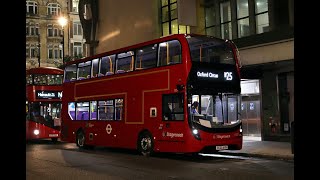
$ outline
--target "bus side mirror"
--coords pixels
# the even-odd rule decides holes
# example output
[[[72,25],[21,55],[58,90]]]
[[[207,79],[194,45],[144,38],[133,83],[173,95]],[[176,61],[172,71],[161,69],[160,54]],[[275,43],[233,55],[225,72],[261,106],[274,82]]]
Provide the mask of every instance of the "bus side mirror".
[[[177,84],[176,87],[178,91],[182,91],[184,89],[184,85],[180,84]]]

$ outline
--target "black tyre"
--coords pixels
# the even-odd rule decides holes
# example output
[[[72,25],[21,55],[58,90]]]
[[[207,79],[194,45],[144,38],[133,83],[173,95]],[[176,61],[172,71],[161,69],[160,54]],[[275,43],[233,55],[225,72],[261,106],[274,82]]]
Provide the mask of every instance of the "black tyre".
[[[89,149],[94,149],[94,146],[90,145],[86,145],[86,142],[85,135],[84,131],[80,130],[79,130],[76,137],[76,145],[81,149],[86,149],[91,150]]]
[[[58,141],[58,138],[51,138],[52,142],[55,143]]]
[[[139,151],[142,155],[147,157],[152,155],[154,151],[153,152],[154,144],[152,135],[148,132],[145,132],[141,134],[138,139],[137,146],[138,144],[138,149]]]
[[[76,139],[76,145],[81,149],[85,148],[85,135],[83,131],[81,130],[77,132]]]

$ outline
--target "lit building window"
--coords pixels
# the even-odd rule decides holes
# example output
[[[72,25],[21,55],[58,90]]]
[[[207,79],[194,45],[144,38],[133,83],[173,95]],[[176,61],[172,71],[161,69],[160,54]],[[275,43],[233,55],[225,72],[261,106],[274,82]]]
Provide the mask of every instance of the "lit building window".
[[[237,0],[237,15],[238,33],[238,38],[244,37],[250,35],[249,18],[249,13],[248,0]]]
[[[160,0],[161,2],[161,19],[162,31],[162,35],[165,36],[172,34],[181,34],[190,33],[190,26],[186,26],[180,25],[178,23],[178,15],[177,0]]]
[[[268,9],[268,0],[255,0],[255,7],[256,25],[256,33],[258,34],[262,33],[270,31],[269,30],[269,26]]]
[[[232,32],[231,15],[231,10],[230,1],[226,1],[221,3],[220,4],[220,12],[221,30],[221,38],[226,39],[232,39]]]
[[[79,0],[72,0],[72,10],[70,11],[78,13],[78,10]]]
[[[256,34],[264,33],[269,31],[268,4],[268,0],[237,0],[233,1],[227,0],[222,1],[218,0],[204,0],[205,20],[205,30],[207,35],[214,36],[220,38],[227,39],[240,38]],[[232,24],[237,25],[237,28],[233,27],[232,28]]]
[[[219,12],[218,7],[215,3],[214,1],[210,0],[206,0],[205,3],[205,26],[206,34],[210,36],[219,37],[221,37],[219,27],[220,29],[220,22],[219,17],[220,17],[218,13]]]

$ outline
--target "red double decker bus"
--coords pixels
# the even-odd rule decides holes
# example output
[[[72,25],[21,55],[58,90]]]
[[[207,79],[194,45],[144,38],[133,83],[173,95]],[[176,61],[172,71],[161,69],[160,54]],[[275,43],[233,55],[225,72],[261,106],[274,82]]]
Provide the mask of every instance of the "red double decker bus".
[[[51,139],[54,143],[60,138],[61,114],[62,88],[63,74],[63,70],[61,69],[50,67],[39,67],[26,70],[26,140],[41,139]]]
[[[64,94],[62,104],[62,128],[61,139],[68,142],[74,142],[81,148],[100,146],[126,148],[139,150],[143,155],[149,155],[155,152],[193,153],[202,152],[215,152],[221,150],[238,150],[242,148],[242,132],[240,116],[240,78],[238,52],[236,46],[230,41],[199,35],[190,35],[176,34],[150,41],[66,63],[63,87]]]

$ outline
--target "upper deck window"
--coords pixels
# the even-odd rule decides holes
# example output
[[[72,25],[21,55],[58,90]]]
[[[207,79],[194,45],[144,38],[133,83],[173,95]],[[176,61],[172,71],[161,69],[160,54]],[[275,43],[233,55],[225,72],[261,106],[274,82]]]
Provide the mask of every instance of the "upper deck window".
[[[121,73],[126,72],[133,71],[134,59],[134,51],[129,51],[127,52],[126,52],[118,54],[118,56],[116,64],[116,71],[117,69],[116,73]]]
[[[191,38],[187,38],[189,44],[192,61],[203,62],[205,62],[217,64],[230,64],[235,65],[235,62],[233,53],[232,49],[229,45],[229,44],[222,40],[215,39],[207,37],[189,37]]]
[[[71,64],[73,65],[66,66],[65,69],[65,74],[64,79],[65,77],[65,82],[69,81],[76,80],[76,76],[77,68],[76,64]]]
[[[171,41],[159,43],[159,62],[158,66],[163,66],[173,64],[181,63],[181,45],[179,41],[177,40],[173,40]]]
[[[63,75],[49,74],[35,74],[34,77],[34,85],[61,85],[62,83]],[[27,82],[30,82],[30,78],[29,81],[27,76],[27,78]]]
[[[32,77],[31,73],[30,75],[27,75],[26,78],[26,82],[28,85],[33,84]]]
[[[93,59],[92,62],[92,77],[97,77],[99,73],[99,58],[95,58],[97,59]]]
[[[147,46],[137,50],[136,56],[136,60],[135,69],[138,70],[151,68],[156,67],[157,57],[157,44],[153,44],[155,45]]]
[[[114,69],[113,69],[115,62],[115,55],[108,55],[110,56],[106,56],[102,57],[100,65],[100,69],[98,77],[99,76],[110,75],[114,74]]]
[[[78,80],[84,79],[86,78],[90,78],[91,76],[91,61],[86,61],[88,62],[79,63],[78,68]]]

